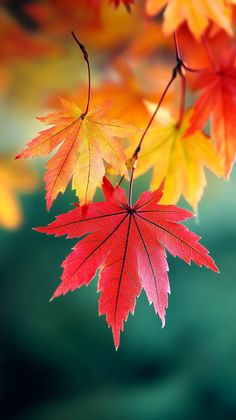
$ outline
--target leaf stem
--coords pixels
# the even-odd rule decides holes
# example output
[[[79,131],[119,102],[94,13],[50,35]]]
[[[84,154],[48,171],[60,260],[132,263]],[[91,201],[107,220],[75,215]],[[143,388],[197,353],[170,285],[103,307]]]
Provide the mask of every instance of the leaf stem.
[[[132,164],[130,180],[128,201],[130,206],[132,206],[132,194],[134,177],[134,173],[136,168],[139,155],[143,141],[148,131],[160,108],[170,87],[179,74],[181,78],[182,84],[181,94],[181,98],[180,111],[179,119],[176,126],[179,127],[182,122],[185,110],[186,85],[186,81],[185,70],[190,72],[197,73],[201,72],[201,70],[195,69],[187,66],[183,61],[181,57],[177,36],[176,31],[174,34],[174,42],[175,48],[176,64],[172,71],[172,75],[164,90],[158,103],[156,109],[153,114],[147,125],[147,126],[142,135],[138,145],[133,154],[132,159],[133,164]]]
[[[88,92],[86,109],[82,115],[84,117],[86,116],[89,110],[90,103],[91,89],[91,74],[89,58],[88,54],[85,47],[84,46],[78,39],[73,31],[71,31],[71,33],[75,41],[83,54],[84,60],[86,61],[88,73]]]
[[[129,206],[132,207],[132,194],[133,190],[134,174],[136,168],[137,162],[137,157],[132,166],[131,173],[129,188],[129,192],[128,201]]]
[[[176,61],[180,63],[182,68],[183,68],[187,71],[193,73],[199,73],[203,70],[202,69],[198,69],[192,68],[187,65],[186,64],[181,57],[179,45],[177,36],[177,32],[174,32],[174,43],[175,47]]]
[[[182,61],[182,66],[187,72],[194,73],[201,73],[202,71],[202,69],[198,69],[192,68],[188,66]]]
[[[122,175],[119,182],[118,181],[117,187],[119,187],[123,181],[124,179],[124,175]]]
[[[134,174],[137,164],[138,157],[140,152],[143,141],[149,129],[159,110],[162,104],[169,89],[176,78],[178,74],[178,68],[179,64],[177,64],[174,68],[172,72],[172,76],[168,83],[167,84],[165,89],[159,101],[155,111],[152,116],[147,126],[142,135],[138,145],[133,154],[132,159],[133,162],[131,170],[131,174],[129,190],[129,204],[131,207],[132,203],[132,194],[133,184]]]
[[[179,72],[181,79],[181,96],[180,105],[179,118],[177,124],[176,122],[176,127],[177,129],[181,126],[183,119],[185,111],[186,92],[186,77],[181,68],[180,74]]]
[[[175,49],[176,61],[179,61],[181,59],[180,50],[177,37],[177,33],[175,30],[174,35],[174,43]]]

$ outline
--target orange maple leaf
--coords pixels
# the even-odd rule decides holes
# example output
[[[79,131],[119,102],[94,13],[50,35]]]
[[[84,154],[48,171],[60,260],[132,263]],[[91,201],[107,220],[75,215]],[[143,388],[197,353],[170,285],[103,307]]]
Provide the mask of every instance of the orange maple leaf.
[[[102,118],[104,108],[94,108],[85,114],[73,103],[61,100],[66,112],[60,112],[39,118],[40,121],[54,126],[43,131],[34,139],[28,144],[26,149],[15,158],[26,158],[47,155],[60,145],[59,149],[46,165],[47,171],[44,177],[46,185],[46,196],[47,208],[49,209],[56,198],[59,192],[64,192],[72,177],[72,188],[75,189],[82,205],[91,201],[95,193],[97,187],[101,185],[103,177],[105,173],[104,160],[113,167],[116,172],[122,175],[126,174],[125,155],[121,146],[114,138],[114,136],[125,137],[129,134],[129,126],[120,126],[118,121],[107,121]]]

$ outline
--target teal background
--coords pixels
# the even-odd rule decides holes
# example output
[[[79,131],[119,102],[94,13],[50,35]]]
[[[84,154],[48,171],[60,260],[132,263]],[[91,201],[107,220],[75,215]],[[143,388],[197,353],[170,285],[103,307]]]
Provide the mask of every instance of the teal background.
[[[203,237],[202,242],[211,252],[221,271],[218,275],[206,269],[188,265],[168,255],[172,293],[170,297],[165,329],[161,329],[161,323],[143,293],[137,301],[135,316],[131,315],[126,323],[119,350],[115,351],[110,330],[106,326],[105,318],[97,316],[96,278],[90,285],[49,303],[49,299],[58,284],[61,273],[60,264],[76,241],[46,236],[33,231],[32,227],[48,224],[56,214],[67,211],[76,199],[71,191],[58,198],[49,215],[45,208],[43,185],[34,195],[22,197],[25,222],[23,227],[14,232],[0,231],[0,258],[1,280],[0,308],[1,330],[0,369],[1,418],[21,420],[104,420],[135,419],[139,420],[212,419],[235,418],[236,414],[236,264],[235,247],[236,243],[235,192],[236,172],[228,183],[208,175],[208,187],[199,208],[197,221],[189,221],[188,226]],[[148,187],[149,175],[135,182],[135,196]],[[97,199],[102,199],[102,195],[98,192]]]

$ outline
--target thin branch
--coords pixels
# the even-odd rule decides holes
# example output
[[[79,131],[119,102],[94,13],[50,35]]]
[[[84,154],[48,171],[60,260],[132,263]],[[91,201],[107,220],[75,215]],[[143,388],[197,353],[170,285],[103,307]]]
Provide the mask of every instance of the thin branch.
[[[182,67],[187,71],[193,73],[200,73],[204,70],[202,69],[198,69],[192,68],[188,66],[182,61]]]
[[[180,51],[177,37],[177,33],[175,30],[174,35],[174,43],[175,47],[176,61],[179,62],[177,61],[181,60]]]
[[[174,32],[174,41],[175,47],[176,61],[180,63],[181,67],[183,67],[186,71],[194,73],[199,73],[203,70],[199,69],[192,68],[185,64],[181,57],[179,45],[177,36],[177,32]]]
[[[137,157],[134,162],[132,166],[131,173],[129,189],[128,203],[131,208],[132,205],[132,196],[133,188],[134,174],[137,164],[138,154]]]
[[[143,141],[149,129],[159,110],[162,104],[169,89],[176,78],[178,74],[178,72],[179,64],[177,63],[173,70],[171,78],[167,84],[165,89],[159,101],[155,111],[152,116],[147,126],[142,135],[138,145],[134,152],[132,157],[133,163],[131,171],[131,173],[129,191],[129,206],[132,206],[132,194],[133,186],[134,174],[137,164],[138,157],[140,152]]]
[[[180,108],[179,117],[178,121],[176,125],[176,128],[178,128],[181,126],[184,116],[185,110],[186,92],[186,77],[182,71],[182,69],[180,73],[179,72],[181,79],[181,95]]]
[[[123,174],[119,182],[116,187],[119,187],[123,181],[124,180],[124,176]]]
[[[145,137],[147,132],[149,129],[159,110],[164,100],[169,89],[176,78],[178,74],[178,66],[175,66],[173,70],[171,79],[169,81],[160,99],[155,111],[152,116],[147,126],[142,135],[139,143],[133,155],[133,158],[139,153],[142,145],[142,143]]]
[[[177,36],[176,31],[174,34],[174,42],[175,48],[176,64],[173,69],[171,78],[167,84],[154,112],[147,126],[142,135],[138,145],[133,154],[132,158],[133,164],[132,164],[130,181],[129,190],[129,198],[128,198],[130,208],[132,205],[132,194],[134,177],[134,173],[136,168],[139,155],[143,141],[148,131],[160,108],[165,98],[167,93],[175,79],[176,79],[178,75],[181,77],[182,82],[181,97],[180,112],[179,119],[176,126],[179,127],[181,124],[184,116],[185,108],[186,86],[186,81],[185,70],[191,72],[199,72],[202,70],[193,69],[187,66],[183,61],[181,57]]]
[[[73,31],[71,33],[75,41],[83,54],[84,60],[86,61],[88,73],[88,90],[87,103],[85,111],[83,114],[83,117],[86,116],[89,110],[90,101],[91,91],[91,74],[89,58],[88,54],[85,47],[84,46],[78,39]]]

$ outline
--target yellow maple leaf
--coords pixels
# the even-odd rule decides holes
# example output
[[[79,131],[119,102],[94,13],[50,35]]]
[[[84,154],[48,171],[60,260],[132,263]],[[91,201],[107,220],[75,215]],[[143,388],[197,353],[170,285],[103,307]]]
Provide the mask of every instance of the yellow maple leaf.
[[[166,6],[164,13],[164,30],[167,35],[169,35],[177,29],[179,25],[186,21],[189,27],[189,28],[196,38],[199,38],[207,27],[209,22],[212,21],[231,35],[233,34],[231,23],[231,18],[232,12],[230,4],[236,4],[235,0],[227,0],[229,1],[221,0],[147,0],[146,5],[147,14],[152,16],[158,13]]]
[[[169,121],[167,125],[161,126],[150,131],[145,137],[139,157],[137,167],[135,174],[136,177],[145,173],[148,169],[153,168],[151,187],[152,190],[156,189],[163,179],[166,178],[164,194],[161,203],[168,204],[176,203],[182,195],[195,210],[206,185],[206,180],[204,170],[204,166],[212,170],[215,174],[219,176],[223,175],[223,170],[221,166],[213,144],[209,138],[200,131],[196,131],[194,135],[187,138],[183,138],[191,117],[191,112],[188,112],[185,117],[180,127],[177,127],[174,121],[169,114]],[[127,151],[128,159],[132,156],[134,149],[131,145]],[[167,117],[165,113],[165,123]]]
[[[16,228],[21,224],[22,220],[22,214],[19,202],[17,197],[17,193],[26,193],[30,192],[35,188],[36,182],[36,177],[34,173],[27,167],[23,163],[14,161],[13,158],[7,158],[1,156],[0,159],[0,225],[7,229],[12,229]]]

